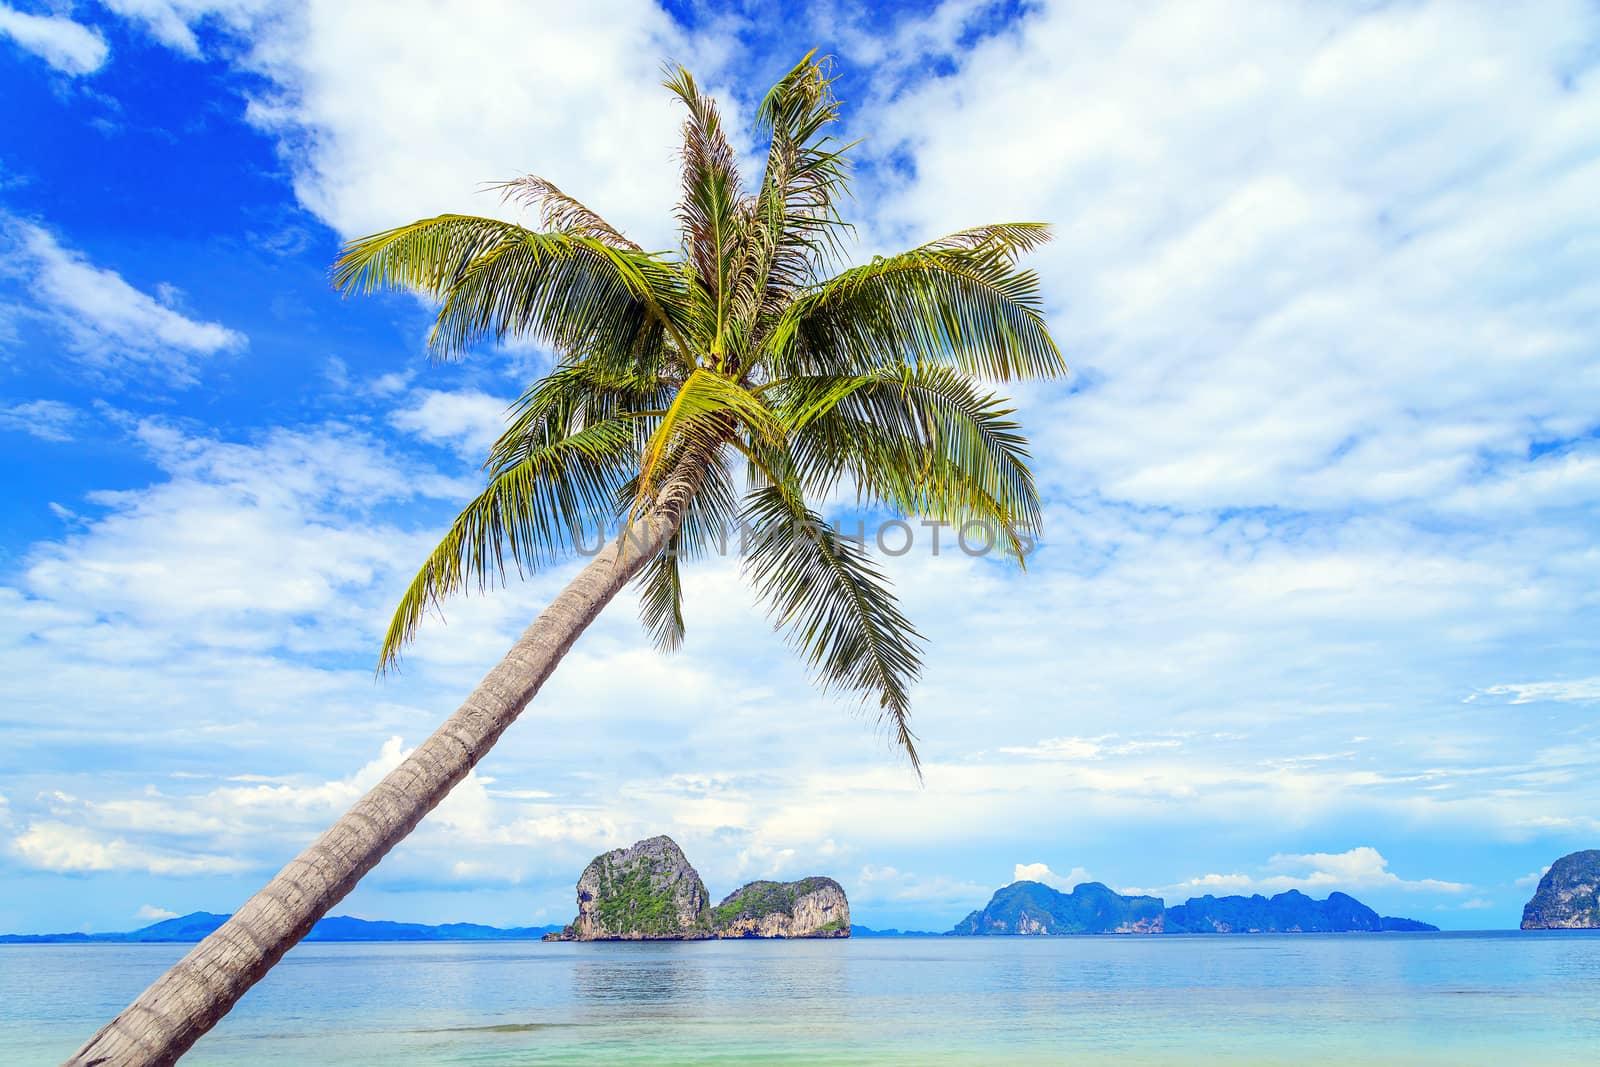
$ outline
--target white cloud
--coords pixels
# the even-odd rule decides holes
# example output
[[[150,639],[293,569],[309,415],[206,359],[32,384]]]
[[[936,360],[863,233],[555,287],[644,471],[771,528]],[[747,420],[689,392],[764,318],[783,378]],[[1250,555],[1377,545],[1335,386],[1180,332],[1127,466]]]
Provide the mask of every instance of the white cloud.
[[[658,84],[656,65],[661,57],[687,58],[688,42],[667,13],[647,0],[606,0],[580,5],[482,0],[465,19],[457,9],[422,0],[353,3],[315,0],[290,8],[249,0],[112,0],[111,7],[147,26],[155,37],[186,55],[200,54],[193,27],[206,22],[249,43],[237,60],[275,86],[251,102],[250,119],[279,136],[300,200],[342,234],[368,233],[450,209],[498,213],[496,198],[475,193],[483,183],[537,171],[568,189],[649,244],[661,243],[676,176],[673,152],[678,115]],[[503,46],[507,40],[539,41],[539,63]],[[351,106],[356,101],[383,100],[384,107]]]
[[[173,911],[148,904],[144,904],[138,909],[134,917],[140,920],[155,922],[177,917],[178,913]]]
[[[19,11],[7,4],[0,4],[0,37],[10,37],[17,45],[37,55],[54,68],[69,75],[78,76],[93,73],[103,65],[110,53],[107,44],[100,32],[61,15],[36,15]]]
[[[367,647],[380,620],[365,612],[376,604],[351,601],[351,591],[369,592],[378,581],[392,585],[422,557],[423,543],[387,524],[348,519],[389,503],[465,494],[466,486],[414,464],[406,467],[371,438],[337,425],[307,431],[275,430],[253,445],[190,436],[156,420],[136,424],[132,438],[169,476],[144,491],[95,494],[100,515],[64,541],[40,546],[28,559],[23,584],[29,596],[93,611],[97,619],[131,623],[122,636],[145,643],[168,626],[181,626],[184,642],[256,650],[282,643],[307,647]],[[132,646],[107,649],[112,656],[140,655]]]
[[[1082,867],[1076,867],[1064,874],[1057,874],[1044,863],[1015,864],[1011,882],[1028,881],[1038,882],[1066,892],[1073,890],[1077,885],[1096,880]]]
[[[420,389],[412,394],[408,406],[394,410],[389,419],[393,426],[424,441],[453,448],[467,461],[478,464],[486,458],[489,447],[505,428],[510,401],[475,390],[447,391]]]
[[[1587,703],[1600,700],[1600,676],[1568,680],[1494,685],[1478,691],[1467,698],[1469,702],[1480,696],[1501,697],[1511,697],[1510,703],[1519,704],[1550,702]]]
[[[136,371],[155,373],[179,385],[193,384],[198,359],[245,346],[245,336],[218,323],[193,320],[129,284],[119,273],[90,263],[81,253],[65,247],[48,230],[30,223],[13,222],[4,227],[3,236],[13,261],[5,269],[12,273],[26,270],[29,292],[53,322],[68,338],[81,361],[101,372],[121,374]]]
[[[195,3],[184,0],[101,0],[108,9],[143,24],[157,40],[187,56],[198,58],[201,53],[198,41],[190,27],[190,22],[198,22],[211,14],[237,9],[242,13],[258,8],[266,8],[266,4]]]
[[[866,865],[860,869],[852,883],[847,888],[852,900],[873,904],[904,903],[926,904],[935,903],[958,907],[981,906],[992,890],[978,884],[948,875],[925,876],[887,866]]]
[[[1405,880],[1389,870],[1387,859],[1374,848],[1363,846],[1341,853],[1284,854],[1273,856],[1266,865],[1268,873],[1253,875],[1240,873],[1204,875],[1152,890],[1124,890],[1130,892],[1185,896],[1217,894],[1277,893],[1294,889],[1321,896],[1333,891],[1392,890],[1453,894],[1466,893],[1471,885],[1435,879]]]
[[[232,873],[250,869],[252,863],[230,856],[209,854],[179,854],[143,847],[119,837],[107,837],[79,827],[49,821],[33,823],[10,843],[13,851],[27,866],[46,871],[80,873],[119,871],[142,871],[150,874],[186,877]]]
[[[400,737],[385,740],[377,756],[347,777],[319,782],[254,775],[232,776],[246,781],[199,791],[170,792],[148,786],[135,793],[92,799],[57,791],[42,799],[42,816],[11,841],[12,854],[35,869],[68,872],[131,870],[179,876],[271,870],[341,814],[411,753]],[[608,819],[523,797],[490,794],[484,777],[469,772],[405,846],[405,859],[388,867],[403,878],[429,879],[446,870],[452,880],[516,884],[524,878],[530,846],[538,846],[541,868],[552,861],[570,864],[626,841]]]
[[[41,440],[56,442],[72,440],[72,429],[79,419],[79,411],[71,405],[58,401],[41,399],[12,405],[0,405],[0,429],[27,433]]]
[[[1107,6],[1040,4],[1019,27],[956,54],[957,73],[924,82],[884,106],[873,143],[884,156],[902,152],[910,178],[883,191],[887,213],[880,240],[948,231],[953,204],[981,204],[984,216],[1041,218],[1057,223],[1060,239],[1040,260],[1055,322],[1080,373],[1080,392],[1048,398],[1030,419],[1056,463],[1052,484],[1142,506],[1186,509],[1417,507],[1466,491],[1487,474],[1519,472],[1537,441],[1580,437],[1592,424],[1600,392],[1586,326],[1600,305],[1600,290],[1580,280],[1587,238],[1600,227],[1593,189],[1600,143],[1600,83],[1579,45],[1597,33],[1593,7],[1561,0],[1524,11],[1423,2],[1366,9],[1214,1]]]
[[[1263,880],[1263,885],[1299,888],[1323,887],[1387,888],[1450,893],[1464,892],[1470,887],[1461,883],[1432,879],[1404,880],[1388,869],[1388,861],[1373,847],[1358,847],[1343,853],[1321,853],[1274,856],[1269,862],[1269,867],[1293,873],[1278,875]]]
[[[1518,888],[1531,889],[1536,888],[1543,878],[1551,868],[1547,865],[1538,871],[1530,873],[1515,880],[1513,884]]]
[[[1154,889],[1125,888],[1123,892],[1132,895],[1159,895],[1176,893],[1180,898],[1192,895],[1235,895],[1252,893],[1261,888],[1252,876],[1240,874],[1220,874],[1212,873],[1185,880],[1170,886]]]
[[[1183,741],[1175,738],[1119,741],[1115,734],[1092,738],[1076,737],[1048,738],[1028,746],[1002,746],[999,751],[1009,755],[1017,755],[1049,760],[1065,761],[1100,760],[1108,757],[1125,756],[1153,750],[1180,748]]]

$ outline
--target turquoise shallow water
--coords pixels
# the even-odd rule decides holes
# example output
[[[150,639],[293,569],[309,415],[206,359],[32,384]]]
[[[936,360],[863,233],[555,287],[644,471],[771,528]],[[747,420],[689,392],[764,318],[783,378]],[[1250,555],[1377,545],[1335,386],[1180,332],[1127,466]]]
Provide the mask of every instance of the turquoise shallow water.
[[[1600,1061],[1600,933],[1341,936],[1003,938],[632,944],[333,944],[300,946],[189,1056],[185,1064],[685,1065],[690,1064],[1040,1064],[1201,1067],[1267,1065],[1580,1065]],[[0,1064],[54,1064],[182,953],[184,946],[0,946]]]

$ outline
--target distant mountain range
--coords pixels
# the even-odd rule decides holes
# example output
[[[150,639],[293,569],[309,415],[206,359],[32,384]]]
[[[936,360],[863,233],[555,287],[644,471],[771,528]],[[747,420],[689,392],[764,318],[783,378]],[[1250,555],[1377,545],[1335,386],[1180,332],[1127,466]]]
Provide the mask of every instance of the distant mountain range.
[[[318,921],[304,940],[310,942],[453,941],[490,941],[535,940],[562,928],[557,925],[531,927],[501,928],[469,923],[451,923],[436,925],[366,920],[348,916],[332,916]],[[132,932],[91,934],[75,933],[31,935],[0,935],[0,944],[77,943],[186,943],[199,941],[220,927],[230,916],[205,912],[195,913],[161,921]]]
[[[1320,902],[1294,889],[1269,898],[1260,895],[1193,898],[1170,909],[1158,897],[1120,894],[1099,882],[1083,883],[1067,894],[1039,882],[1019,881],[998,890],[984,908],[970,913],[950,933],[959,936],[1093,934],[1355,932],[1437,931],[1437,927],[1414,920],[1383,916],[1348,895],[1336,892]]]

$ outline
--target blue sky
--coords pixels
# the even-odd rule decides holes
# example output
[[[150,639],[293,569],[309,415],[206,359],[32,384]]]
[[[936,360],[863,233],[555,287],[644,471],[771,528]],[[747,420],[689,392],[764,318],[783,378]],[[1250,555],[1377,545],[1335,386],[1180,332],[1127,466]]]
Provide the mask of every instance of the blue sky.
[[[1457,929],[1514,926],[1533,879],[1555,856],[1600,842],[1600,547],[1600,197],[1600,18],[1592,4],[1068,4],[818,7],[474,3],[470,17],[422,3],[147,0],[5,4],[0,14],[0,437],[6,454],[0,600],[0,930],[126,929],[167,913],[231,909],[430,730],[565,578],[562,570],[457,606],[423,632],[403,674],[374,682],[374,650],[399,589],[464,497],[504,409],[550,354],[522,344],[434,367],[423,352],[428,310],[410,298],[339,300],[325,280],[340,240],[446,210],[501,211],[478,183],[537,171],[580,196],[649,246],[670,246],[675,110],[656,82],[663,58],[693,66],[742,128],[765,85],[813,45],[839,56],[849,136],[864,136],[856,205],[862,258],[983,221],[1042,218],[1059,232],[1037,263],[1073,378],[1018,392],[1047,500],[1047,535],[1026,576],[993,561],[916,551],[887,565],[931,647],[914,708],[929,774],[922,787],[869,723],[818,694],[754,607],[731,560],[694,570],[685,649],[656,656],[623,602],[595,627],[491,758],[339,910],[374,918],[526,924],[569,919],[575,874],[593,853],[662,831],[678,838],[717,893],[757,877],[835,874],[863,924],[945,928],[1017,875],[1162,893],[1345,889],[1380,908]]]

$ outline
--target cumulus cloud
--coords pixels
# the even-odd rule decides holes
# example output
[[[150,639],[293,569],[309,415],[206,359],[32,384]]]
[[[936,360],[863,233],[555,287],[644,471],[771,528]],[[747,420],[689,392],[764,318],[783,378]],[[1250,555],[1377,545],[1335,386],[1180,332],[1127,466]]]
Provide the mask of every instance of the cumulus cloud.
[[[256,0],[114,0],[109,6],[146,27],[157,39],[186,55],[200,54],[195,28],[208,25],[250,43],[237,59],[273,87],[251,100],[250,119],[280,138],[300,200],[342,234],[367,233],[453,208],[491,214],[501,210],[493,196],[474,195],[483,183],[536,171],[572,192],[647,243],[660,244],[676,178],[672,152],[678,116],[657,82],[659,57],[688,58],[688,39],[664,10],[646,0],[608,0],[582,5],[548,5],[499,0],[475,4],[472,18],[425,0],[351,3],[317,0],[289,9]],[[506,40],[539,40],[541,62],[531,63]],[[385,107],[351,107],[354,99],[385,101]],[[375,36],[370,27],[380,20],[389,32]]]
[[[1288,854],[1275,856],[1268,862],[1270,867],[1288,872],[1265,880],[1264,885],[1303,888],[1323,886],[1365,888],[1392,888],[1451,893],[1465,892],[1470,887],[1461,883],[1432,879],[1405,880],[1388,869],[1388,860],[1374,848],[1363,846],[1341,853]]]
[[[444,391],[421,389],[413,393],[407,405],[392,412],[390,421],[395,427],[424,441],[453,448],[468,462],[481,463],[486,458],[489,447],[505,428],[510,401],[475,390]]]
[[[22,12],[7,4],[0,4],[0,37],[9,37],[20,47],[37,55],[58,71],[73,76],[87,75],[97,71],[105,62],[109,54],[109,47],[100,32],[62,15],[39,15]]]
[[[134,917],[144,921],[154,922],[177,917],[178,913],[173,911],[148,904],[144,904],[137,910]]]
[[[400,737],[390,737],[377,755],[351,774],[334,780],[308,781],[305,776],[234,775],[227,784],[205,789],[165,790],[150,786],[129,794],[90,798],[57,791],[41,799],[44,815],[10,840],[11,853],[24,864],[39,870],[80,873],[126,870],[185,877],[247,871],[270,872],[351,806],[411,752]],[[449,881],[517,884],[529,866],[529,850],[563,846],[556,854],[569,865],[576,857],[625,843],[616,826],[605,817],[544,803],[549,794],[515,796],[487,791],[489,779],[472,772],[446,797],[424,827],[406,843],[405,858],[390,868],[411,882]]]
[[[990,889],[958,874],[918,876],[885,858],[904,848],[968,850],[1009,826],[1010,847],[1031,848],[1080,826],[1135,827],[1170,822],[1178,800],[1184,825],[1280,827],[1333,817],[1410,819],[1505,834],[1552,814],[1552,796],[1585,811],[1587,750],[1580,747],[1483,768],[1469,759],[1441,760],[1393,735],[1380,754],[1309,760],[1296,745],[1256,740],[1249,698],[1229,697],[1238,732],[1069,734],[1028,741],[1039,714],[1068,690],[1083,707],[1056,711],[1060,722],[1092,722],[1124,699],[1159,707],[1160,673],[1101,654],[1100,681],[1112,691],[1072,690],[1055,671],[1088,677],[1082,651],[1059,666],[1028,651],[1038,611],[1013,601],[1005,616],[986,620],[980,606],[1008,581],[963,559],[904,559],[898,574],[915,618],[932,620],[934,640],[956,648],[971,635],[957,620],[993,625],[991,653],[956,671],[936,660],[919,698],[919,719],[935,741],[923,788],[863,729],[813,693],[749,604],[734,561],[714,561],[690,570],[690,646],[670,660],[647,649],[625,603],[603,617],[491,759],[493,780],[470,778],[378,876],[375,884],[526,885],[552,906],[569,895],[571,873],[597,851],[670,828],[717,885],[784,873],[857,870],[862,900],[940,920],[983,899]],[[118,840],[122,862],[155,855],[173,871],[224,855],[266,871],[289,856],[404,754],[400,736],[418,737],[449,709],[560,582],[560,574],[450,606],[450,626],[429,629],[407,674],[374,689],[367,664],[393,595],[466,484],[429,470],[424,460],[335,421],[232,442],[144,419],[127,430],[163,472],[149,487],[98,495],[67,537],[34,548],[19,591],[4,592],[3,656],[18,706],[62,708],[51,720],[14,723],[32,745],[78,729],[159,754],[163,765],[227,778],[184,777],[155,789],[140,778],[87,776],[77,800],[28,805],[18,822],[69,827],[76,853],[34,840],[34,855],[102,856]],[[1329,862],[1193,881],[1195,892],[1324,886],[1352,871]],[[1164,622],[1153,639],[1169,662],[1231,663],[1256,645],[1168,642]],[[288,729],[327,740],[314,751],[275,741]],[[1519,775],[1555,775],[1514,797],[1500,795]],[[1332,718],[1342,744],[1359,713],[1344,709]],[[1198,669],[1176,671],[1188,694],[1201,692]],[[352,776],[350,754],[383,751]],[[596,736],[628,739],[599,756]]]
[[[118,272],[91,263],[82,253],[64,246],[53,233],[38,225],[0,219],[0,239],[13,260],[2,269],[12,274],[27,273],[29,294],[39,309],[66,337],[80,361],[101,373],[116,374],[150,373],[177,385],[193,385],[199,359],[245,346],[245,336],[221,324],[193,319],[128,283]]]
[[[314,642],[369,642],[371,630],[339,636],[339,630],[359,617],[359,609],[344,598],[348,589],[365,589],[379,576],[396,576],[414,562],[417,544],[380,524],[350,526],[337,516],[384,502],[460,492],[457,483],[421,472],[405,472],[372,441],[354,433],[274,431],[259,445],[238,445],[188,435],[159,422],[145,420],[132,429],[135,440],[170,476],[144,492],[95,494],[99,515],[80,532],[33,553],[24,571],[24,588],[31,597],[92,610],[101,621],[153,624],[148,637],[188,619],[185,641],[241,649],[298,643],[307,629],[325,631]],[[114,656],[135,654],[131,647],[106,650]]]
[[[1388,860],[1373,847],[1363,846],[1340,853],[1282,854],[1271,857],[1262,874],[1206,874],[1153,890],[1126,890],[1130,892],[1166,893],[1180,896],[1212,894],[1276,893],[1294,889],[1318,896],[1334,891],[1387,890],[1452,894],[1464,893],[1473,888],[1467,884],[1428,878],[1411,880],[1403,879],[1389,869]]]
[[[51,821],[32,823],[10,843],[12,850],[27,866],[46,871],[69,873],[132,871],[183,877],[233,873],[250,869],[251,863],[235,856],[211,854],[181,854],[145,847],[117,837],[103,835],[84,828]]]
[[[1011,881],[1031,881],[1041,883],[1063,891],[1070,891],[1080,884],[1096,880],[1082,867],[1076,867],[1064,874],[1057,874],[1045,863],[1030,863],[1028,864],[1016,864]]]
[[[1290,509],[1339,515],[1351,508],[1427,509],[1448,498],[1465,508],[1480,481],[1517,485],[1552,480],[1546,448],[1584,436],[1594,425],[1595,391],[1585,326],[1598,297],[1581,284],[1570,234],[1600,227],[1591,196],[1600,86],[1576,42],[1595,39],[1595,12],[1576,2],[1539,5],[1534,17],[1433,3],[1358,10],[1212,2],[1139,4],[1092,10],[1066,3],[1038,5],[1015,32],[990,38],[958,58],[956,74],[926,81],[883,108],[876,145],[906,178],[889,186],[879,241],[948,229],[951,204],[978,203],[997,216],[1051,219],[1062,236],[1042,260],[1046,292],[1062,311],[1053,318],[1080,373],[1076,392],[1043,400],[1034,420],[1048,445],[1051,484],[1129,505],[1203,512],[1226,508]]]

